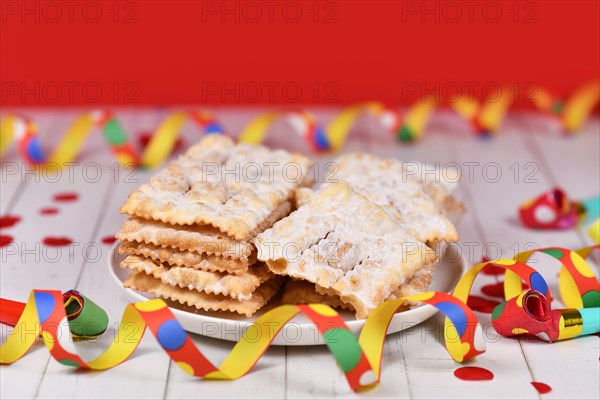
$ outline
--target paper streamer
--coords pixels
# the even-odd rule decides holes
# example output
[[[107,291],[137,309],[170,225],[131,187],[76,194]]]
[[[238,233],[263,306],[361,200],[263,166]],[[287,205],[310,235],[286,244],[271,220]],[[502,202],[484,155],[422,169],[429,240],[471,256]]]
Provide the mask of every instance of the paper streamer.
[[[323,127],[317,123],[314,117],[309,113],[302,111],[276,111],[257,116],[244,129],[239,138],[240,142],[259,144],[264,141],[271,127],[276,121],[281,119],[286,121],[292,126],[294,130],[310,147],[313,152],[320,152],[329,150],[331,146]]]
[[[257,144],[262,143],[274,122],[280,119],[288,120],[298,135],[304,138],[314,152],[337,152],[341,150],[357,120],[362,115],[368,115],[377,118],[386,130],[394,133],[399,127],[399,117],[396,112],[377,102],[369,102],[355,105],[345,108],[336,116],[332,119],[326,127],[318,123],[310,113],[299,111],[278,111],[262,114],[252,120],[245,128],[240,136],[240,141]]]
[[[500,266],[508,270],[505,283],[507,299],[520,295],[521,279],[532,289],[543,294],[548,294],[548,286],[540,274],[524,263],[535,251],[521,253],[514,259],[501,259],[481,263],[473,267],[462,277],[452,295],[438,292],[429,292],[384,302],[367,318],[358,341],[334,309],[321,304],[280,306],[262,315],[252,324],[219,367],[212,364],[198,349],[176,319],[163,300],[157,299],[131,304],[126,307],[115,341],[104,354],[91,361],[82,360],[72,343],[59,332],[61,325],[67,318],[61,292],[33,290],[14,331],[0,350],[0,362],[5,365],[15,362],[25,354],[40,334],[51,355],[62,364],[78,368],[100,370],[111,368],[127,360],[136,348],[148,326],[160,345],[180,368],[191,375],[208,379],[236,379],[247,373],[261,357],[281,328],[297,314],[303,313],[315,324],[346,377],[351,388],[355,390],[367,389],[376,385],[380,377],[383,348],[387,328],[396,311],[408,299],[433,305],[447,317],[444,334],[447,348],[451,356],[458,362],[466,361],[485,351],[481,327],[473,312],[465,303],[475,278],[488,265]],[[561,292],[565,298],[565,304],[573,304],[579,295],[581,304],[595,304],[600,297],[588,294],[598,292],[598,285],[584,258],[600,245],[575,251],[558,248],[550,248],[538,250],[559,260],[567,272],[560,280],[572,279],[561,284]],[[25,335],[21,332],[35,333]],[[595,286],[590,283],[593,278]]]
[[[471,310],[463,303],[448,294],[431,292],[387,302],[378,308],[368,320],[358,341],[335,310],[325,305],[287,305],[278,307],[262,315],[245,333],[218,369],[200,352],[176,319],[163,300],[158,299],[131,304],[126,307],[115,341],[107,351],[94,360],[86,362],[78,354],[71,342],[60,334],[60,329],[67,317],[60,292],[33,290],[24,311],[14,331],[0,350],[0,362],[5,365],[20,359],[35,342],[35,338],[41,334],[44,342],[53,357],[62,364],[85,369],[102,370],[116,366],[130,357],[144,335],[145,330],[148,326],[161,346],[180,368],[191,375],[208,379],[236,379],[247,373],[264,353],[275,336],[288,321],[302,311],[315,324],[353,389],[358,390],[368,388],[379,381],[382,346],[390,319],[406,299],[420,300],[435,306],[457,324],[454,331],[461,334],[452,341],[467,339],[474,341],[474,331],[466,328],[477,325],[477,320]],[[472,354],[480,354],[481,350]],[[21,335],[26,331],[28,335]]]
[[[378,115],[385,109],[381,103],[371,102],[348,107],[343,110],[327,125],[326,133],[331,145],[330,150],[336,152],[341,150],[350,132],[358,117],[363,114]]]
[[[510,107],[514,101],[514,96],[512,91],[506,88],[502,88],[497,99],[488,101],[483,104],[475,121],[476,121],[477,133],[481,135],[486,136],[496,133],[499,129],[504,118],[508,112]]]
[[[599,244],[600,244],[600,218],[599,218],[591,225],[588,231],[588,232],[594,243]]]
[[[581,87],[572,94],[565,103],[562,116],[563,126],[567,133],[571,133],[579,131],[593,110],[600,100],[600,80],[591,82]]]
[[[564,108],[564,104],[562,100],[554,96],[547,90],[543,88],[538,88],[529,95],[529,100],[534,103],[537,109],[541,111],[545,114],[552,117],[559,122],[561,122],[559,117],[562,113]]]
[[[437,105],[434,96],[429,96],[422,99],[412,106],[409,109],[405,116],[397,135],[397,140],[404,142],[412,142],[421,139],[427,124]]]
[[[455,102],[451,104],[452,109],[464,119],[468,121],[473,131],[478,131],[479,126],[476,120],[479,113],[480,107],[478,103],[475,99],[471,99],[462,96],[455,101]]]
[[[67,163],[75,161],[83,145],[90,134],[96,128],[100,128],[103,132],[105,139],[117,161],[123,165],[133,164],[139,166],[150,168],[162,164],[171,153],[182,126],[188,119],[197,123],[204,133],[225,133],[220,124],[208,113],[204,111],[192,112],[175,112],[168,115],[161,123],[141,156],[137,152],[131,143],[118,120],[111,113],[103,111],[85,113],[76,118],[61,139],[51,155],[47,157],[43,152],[36,124],[26,118],[15,115],[8,115],[3,118],[0,124],[1,131],[0,152],[1,158],[14,140],[17,144],[21,158],[30,164],[44,164],[51,163],[62,167]]]
[[[170,155],[180,129],[187,119],[195,121],[205,133],[226,134],[225,129],[207,111],[191,112],[173,112],[164,119],[152,137],[148,146],[142,155],[138,155],[119,122],[112,114],[102,111],[82,114],[75,120],[50,157],[46,157],[42,151],[35,122],[16,115],[8,114],[0,122],[0,156],[1,158],[13,142],[17,141],[21,158],[29,163],[36,164],[51,162],[62,165],[75,159],[87,137],[96,128],[101,128],[108,144],[116,159],[123,165],[131,163],[149,168],[158,166]],[[428,95],[409,106],[404,115],[377,102],[362,103],[344,108],[326,127],[320,123],[307,111],[275,111],[257,116],[242,131],[240,141],[261,144],[274,122],[280,118],[290,122],[297,134],[301,135],[313,152],[337,152],[342,149],[352,128],[359,116],[366,114],[378,119],[384,128],[402,142],[414,142],[423,137],[427,124],[436,108],[441,106],[434,95]],[[550,118],[559,122],[566,133],[574,133],[581,129],[600,100],[600,80],[587,83],[578,89],[564,102],[553,96],[543,88],[538,88],[529,95],[529,99],[535,103],[537,108]],[[499,131],[503,120],[514,102],[514,92],[508,88],[502,88],[497,97],[480,104],[475,100],[462,95],[449,106],[468,122],[479,135],[487,137]]]

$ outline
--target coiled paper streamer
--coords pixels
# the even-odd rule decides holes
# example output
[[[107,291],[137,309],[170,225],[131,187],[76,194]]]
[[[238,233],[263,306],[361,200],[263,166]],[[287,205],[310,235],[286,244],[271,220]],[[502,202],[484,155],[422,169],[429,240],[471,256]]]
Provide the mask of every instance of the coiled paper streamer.
[[[23,356],[34,343],[39,333],[53,357],[64,365],[85,369],[103,370],[116,366],[129,358],[143,337],[146,326],[150,329],[160,345],[181,369],[191,375],[208,379],[236,379],[247,373],[264,353],[277,333],[297,314],[303,313],[316,325],[353,390],[362,390],[375,386],[380,377],[383,348],[387,328],[396,311],[407,300],[417,300],[434,306],[448,317],[444,332],[447,349],[457,362],[466,361],[485,351],[481,328],[473,312],[465,303],[475,278],[487,264],[507,268],[506,298],[520,294],[521,278],[533,289],[541,293],[548,293],[548,286],[540,274],[522,261],[528,259],[533,252],[525,252],[512,259],[501,259],[481,263],[473,267],[462,277],[452,295],[436,292],[429,292],[384,302],[367,319],[358,339],[351,333],[343,320],[334,309],[321,304],[280,306],[262,315],[251,325],[220,366],[216,367],[201,353],[178,322],[163,300],[158,299],[130,304],[126,307],[115,342],[100,357],[88,362],[81,359],[72,343],[59,332],[60,326],[67,319],[60,292],[33,290],[24,311],[14,331],[0,350],[0,363],[5,364],[13,363]],[[561,281],[571,277],[572,283],[565,283],[565,290],[571,290],[564,299],[567,305],[583,292],[583,297],[589,299],[588,293],[598,293],[598,285],[583,258],[599,246],[573,251],[559,248],[551,248],[539,250],[556,258],[562,263],[568,274],[561,274]],[[586,289],[591,279],[595,280],[595,287]]]
[[[31,164],[43,164],[50,163],[60,166],[75,160],[89,134],[96,128],[102,128],[105,139],[118,162],[123,165],[133,164],[141,167],[151,168],[162,164],[170,154],[182,127],[185,122],[190,119],[197,123],[204,133],[225,133],[220,124],[208,113],[204,111],[192,112],[175,112],[168,115],[161,123],[153,135],[148,145],[140,157],[129,140],[121,125],[114,115],[103,111],[82,114],[73,122],[59,142],[50,156],[46,157],[43,153],[36,125],[33,121],[14,115],[8,115],[2,119],[1,124],[0,156],[3,155],[13,141],[17,142],[21,158]]]
[[[330,144],[322,126],[318,124],[312,114],[302,111],[274,111],[259,116],[253,119],[243,130],[239,138],[240,142],[259,144],[263,142],[272,125],[278,120],[282,119],[288,122],[293,127],[294,131],[308,143],[312,151],[316,152],[325,151],[330,148]]]
[[[409,109],[405,115],[400,128],[397,134],[397,140],[404,142],[411,142],[421,139],[427,124],[437,105],[433,96],[428,96],[419,101],[411,107]]]
[[[1,120],[0,157],[15,139],[18,143],[20,156],[26,161],[33,164],[51,162],[61,165],[74,160],[88,135],[95,126],[103,128],[105,138],[116,158],[122,164],[133,164],[148,168],[159,166],[170,155],[180,129],[187,119],[193,119],[205,133],[225,133],[223,127],[206,111],[194,112],[173,112],[165,118],[155,132],[143,154],[139,156],[129,141],[119,122],[111,114],[104,112],[86,113],[77,118],[49,158],[45,157],[42,151],[34,122],[14,115],[8,115]],[[427,124],[436,108],[441,106],[433,95],[428,95],[412,104],[402,116],[396,111],[377,102],[364,103],[346,107],[325,127],[306,111],[274,111],[255,117],[242,131],[240,138],[243,142],[262,143],[272,124],[279,119],[289,121],[296,132],[306,140],[312,150],[316,152],[330,151],[337,152],[342,149],[352,128],[359,116],[366,114],[378,119],[386,130],[401,142],[413,142],[423,137]],[[567,133],[573,133],[580,129],[600,100],[600,79],[586,84],[579,88],[564,102],[551,96],[545,88],[538,88],[528,96],[545,115],[553,115]],[[482,136],[489,136],[497,132],[514,101],[514,92],[508,88],[503,88],[497,97],[480,104],[475,100],[460,96],[458,100],[449,106],[467,120],[476,132]]]
[[[574,92],[565,103],[562,117],[563,127],[567,133],[572,133],[578,131],[586,121],[593,110],[600,100],[600,79],[583,86]]]
[[[314,118],[310,113],[294,111],[278,111],[262,114],[252,120],[241,133],[239,141],[256,144],[262,143],[274,122],[280,119],[285,119],[291,124],[298,135],[304,138],[314,152],[337,151],[341,150],[346,141],[349,134],[357,119],[364,114],[382,118],[383,124],[393,124],[397,119],[397,115],[384,107],[381,103],[371,102],[348,107],[342,110],[326,127],[316,122]]]

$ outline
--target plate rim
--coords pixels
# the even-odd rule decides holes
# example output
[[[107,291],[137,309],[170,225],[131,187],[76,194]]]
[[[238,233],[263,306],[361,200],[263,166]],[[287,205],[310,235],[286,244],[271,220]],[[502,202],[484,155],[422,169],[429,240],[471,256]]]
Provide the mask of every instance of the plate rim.
[[[122,257],[117,250],[119,241],[109,250],[109,255],[107,264],[111,278],[129,298],[136,298],[136,301],[146,301],[150,299],[134,290],[123,287],[123,282],[116,272],[114,268],[120,268],[114,260],[118,260]],[[242,329],[246,329],[253,324],[256,320],[238,320],[215,316],[190,313],[190,312],[169,306],[169,310],[175,314],[178,319],[198,318],[209,319],[207,322],[224,323],[237,323],[243,325]],[[437,314],[438,310],[434,306],[427,304],[423,304],[403,312],[403,317],[408,318],[416,314],[427,313],[431,314],[417,324],[421,323]],[[449,284],[450,289],[447,293],[451,293],[458,281],[464,274],[466,266],[464,255],[459,251],[458,258],[454,263],[460,263],[460,273],[455,280]],[[365,323],[366,319],[358,319],[347,320],[342,314],[342,318],[351,331],[358,331]],[[208,335],[189,330],[184,327],[188,332],[193,332],[199,335],[227,341],[231,341],[230,339],[222,338],[215,335]],[[315,324],[308,321],[299,323],[294,321],[302,329],[308,329]],[[448,251],[458,251],[448,249],[457,247],[457,244],[448,244],[444,253],[445,257]],[[277,344],[274,339],[273,345],[294,345],[294,343]],[[293,320],[290,320],[280,329],[282,330]],[[325,343],[313,343],[319,345]],[[387,334],[393,333],[389,331]]]

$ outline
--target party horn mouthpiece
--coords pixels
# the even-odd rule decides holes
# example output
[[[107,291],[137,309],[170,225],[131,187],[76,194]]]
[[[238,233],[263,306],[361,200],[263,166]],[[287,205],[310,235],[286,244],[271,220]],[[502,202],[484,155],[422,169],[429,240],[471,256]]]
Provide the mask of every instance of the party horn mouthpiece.
[[[71,290],[63,294],[63,300],[65,309],[69,323],[69,328],[74,338],[81,340],[92,339],[101,335],[106,331],[109,321],[107,313],[101,308],[88,298],[75,290]],[[0,301],[0,323],[6,324],[10,326],[16,326],[25,308],[25,303],[18,302],[2,298]]]
[[[63,293],[63,299],[71,333],[75,338],[82,339],[91,339],[102,335],[107,329],[109,321],[107,313],[101,308],[88,298],[75,290],[71,290]]]
[[[600,332],[600,308],[575,309],[575,308],[551,310],[550,303],[542,293],[534,290],[529,290],[495,307],[492,314],[492,323],[496,331],[503,336],[509,337],[524,334],[534,335],[545,341],[551,342]]]

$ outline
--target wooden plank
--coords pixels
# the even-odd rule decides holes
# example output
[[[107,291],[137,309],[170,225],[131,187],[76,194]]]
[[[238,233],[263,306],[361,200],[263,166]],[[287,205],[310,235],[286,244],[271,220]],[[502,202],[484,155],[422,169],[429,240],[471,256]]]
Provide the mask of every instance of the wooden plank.
[[[0,163],[0,216],[6,213],[12,208],[27,184],[27,181],[36,182],[35,167],[27,165],[20,157],[18,153],[18,145],[15,141],[9,148]],[[39,126],[45,130],[55,131],[62,128],[65,122],[48,113],[35,113],[19,112],[19,114],[29,118],[33,118]],[[36,179],[43,179],[43,173]]]
[[[32,385],[26,385],[26,382],[39,382],[49,357],[43,345],[38,345],[27,354],[29,362],[25,361],[18,362],[10,367],[2,366],[2,372],[0,372],[0,397],[5,398],[9,397],[16,398],[31,398],[35,389]],[[2,163],[1,171],[2,175],[0,195],[0,214],[11,212],[27,185],[27,178],[23,175],[25,164],[19,159],[15,145],[8,151]],[[0,325],[1,329],[2,343],[14,329],[4,325]],[[35,118],[45,125],[54,123],[58,127],[57,119],[49,119],[47,115],[45,119],[41,116]],[[2,269],[0,271],[0,276],[7,267],[5,260],[5,254],[6,248],[2,248],[0,252]],[[14,236],[13,228],[3,231],[8,235]],[[4,297],[4,291],[0,288],[0,296]]]
[[[26,301],[32,288],[42,288],[67,290],[73,286],[84,258],[82,250],[88,240],[96,221],[97,215],[87,211],[91,209],[99,209],[105,193],[109,185],[109,180],[104,176],[96,182],[86,181],[81,169],[74,168],[71,175],[65,171],[58,175],[27,176],[31,182],[25,188],[10,213],[22,217],[22,221],[10,229],[10,235],[14,237],[14,243],[2,249],[2,268],[0,272],[0,296],[19,301]],[[23,367],[5,368],[0,375],[4,382],[19,382],[19,385],[2,384],[2,397],[33,397],[50,357],[44,348],[38,348],[22,361]],[[68,238],[74,242],[70,245],[63,247],[52,247],[44,244],[44,238]],[[55,194],[75,192],[80,198],[73,202],[58,203],[52,198]],[[58,215],[41,215],[39,211],[44,207],[55,207],[59,209]],[[49,124],[59,130],[65,128],[66,120],[54,116],[58,122]]]
[[[526,139],[531,150],[540,161],[544,175],[551,186],[561,186],[573,200],[585,199],[600,193],[600,168],[598,168],[598,152],[600,148],[599,122],[597,118],[582,132],[572,137],[567,137],[537,132],[530,126]],[[523,341],[522,346],[534,373],[534,379],[549,384],[553,389],[551,393],[554,398],[585,398],[596,399],[600,397],[600,390],[598,364],[599,342],[596,337],[592,336],[552,344],[552,364],[548,363],[548,344],[535,341]],[[569,248],[575,249],[593,243],[587,234],[586,227],[578,227],[575,231],[579,240]],[[553,306],[555,308],[565,307],[558,299]],[[557,365],[579,366],[577,368],[557,368]],[[595,270],[598,277],[598,264],[590,263]],[[558,266],[554,265],[553,271],[557,270]]]
[[[235,381],[205,381],[189,376],[172,362],[170,367],[168,383],[165,393],[165,398],[170,399],[224,398],[228,399],[249,398],[257,398],[276,399],[283,398],[285,391],[286,374],[285,361],[285,347],[270,347],[250,372],[245,376]],[[235,343],[192,334],[194,342],[213,364],[219,365],[230,352]]]
[[[590,198],[600,193],[600,119],[596,118],[590,121],[583,131],[568,137],[560,134],[548,132],[538,133],[535,127],[530,125],[527,140],[532,152],[536,153],[538,157],[545,166],[548,180],[552,186],[562,187],[571,198],[576,201]],[[586,225],[577,229],[581,240],[587,245],[593,244],[588,234]]]
[[[439,315],[416,327],[388,337],[385,344],[381,385],[369,392],[356,394],[351,391],[329,352],[324,347],[274,348],[269,350],[249,375],[235,382],[199,381],[186,375],[171,363],[152,338],[146,337],[131,360],[113,369],[99,373],[77,373],[49,359],[47,351],[39,345],[23,360],[10,367],[3,367],[0,376],[0,398],[60,397],[83,398],[213,397],[218,398],[274,397],[465,398],[499,397],[514,398],[541,398],[529,382],[535,380],[549,384],[554,389],[548,396],[560,398],[598,398],[598,339],[594,336],[549,345],[535,340],[517,340],[497,337],[489,325],[489,315],[478,313],[487,334],[487,352],[468,365],[481,366],[494,372],[495,380],[480,382],[459,381],[452,373],[459,365],[452,360],[441,343],[443,318]],[[368,119],[361,121],[350,138],[349,149],[371,151],[404,159],[446,163],[458,161],[469,183],[462,184],[459,193],[470,211],[459,225],[461,249],[471,265],[479,260],[482,251],[488,250],[490,256],[511,256],[531,243],[538,246],[557,245],[574,248],[581,247],[587,239],[582,231],[538,232],[521,227],[515,213],[521,202],[540,193],[553,185],[560,184],[576,199],[600,193],[598,162],[599,137],[597,120],[588,126],[589,132],[569,139],[544,135],[525,136],[528,128],[516,117],[498,137],[485,141],[453,134],[449,137],[434,128],[418,145],[400,145],[379,132],[366,142],[358,138],[358,132],[377,130]],[[81,177],[71,182],[28,184],[19,196],[16,186],[2,185],[0,210],[23,215],[23,221],[11,230],[17,240],[27,244],[38,242],[47,235],[59,233],[77,239],[81,244],[66,263],[43,261],[39,263],[26,261],[36,255],[27,253],[28,247],[20,247],[17,254],[3,254],[0,289],[2,297],[24,300],[32,287],[69,289],[74,286],[95,300],[108,311],[112,322],[117,322],[127,301],[106,274],[106,246],[100,240],[117,230],[122,218],[116,211],[135,183],[114,182],[112,169],[103,170],[106,176],[97,183],[83,182]],[[166,112],[118,110],[127,131],[133,134],[154,128]],[[96,135],[85,145],[81,160],[98,162],[106,169],[113,161],[100,135]],[[214,363],[219,363],[231,349],[232,343],[194,336],[194,340]],[[236,132],[255,112],[240,113],[236,110],[217,110]],[[102,341],[79,345],[87,359],[107,348],[111,336],[106,334]],[[51,195],[61,191],[77,191],[82,197],[75,203],[53,203]],[[96,242],[102,250],[100,259],[84,260],[81,245]],[[538,264],[555,294],[557,265]],[[61,114],[57,127],[48,131],[62,134],[76,113]],[[41,205],[58,205],[61,213],[52,217],[36,215]],[[196,127],[185,126],[183,134],[187,144],[196,140]],[[482,277],[476,282],[475,293],[482,285],[496,281],[492,277]],[[318,119],[327,121],[334,113],[324,109]],[[497,182],[493,174],[499,168],[503,176]],[[297,147],[299,143],[286,141],[286,146]],[[50,122],[58,114],[46,114]],[[2,329],[3,339],[10,330]],[[134,176],[145,180],[147,175]]]
[[[416,398],[442,397],[447,398],[474,398],[481,397],[483,393],[492,393],[496,396],[506,398],[521,398],[530,390],[529,383],[516,378],[529,375],[528,368],[520,348],[514,340],[499,338],[491,328],[489,314],[476,312],[484,331],[484,338],[487,349],[486,353],[468,364],[488,369],[495,372],[495,380],[482,382],[468,382],[457,379],[452,372],[462,366],[453,361],[444,347],[443,328],[445,319],[439,314],[417,327],[400,334],[400,339],[404,352],[411,397]],[[479,262],[483,254],[494,251],[495,247],[487,246],[486,234],[481,229],[482,221],[473,210],[472,198],[466,189],[469,179],[462,181],[456,196],[465,203],[467,212],[457,226],[460,236],[459,247],[467,268]],[[433,132],[423,139],[426,145],[412,146],[403,146],[403,159],[421,160],[431,164],[439,163],[441,167],[451,167],[456,163],[464,170],[466,166],[462,163],[470,159],[459,158],[449,151],[448,143],[450,139],[442,132]],[[481,276],[475,282],[472,293],[481,295],[480,288],[486,284],[495,283],[496,278],[488,276]],[[502,368],[507,357],[511,359],[511,368]],[[463,140],[473,141],[472,138],[463,137]],[[384,147],[392,150],[391,146]]]
[[[114,339],[121,316],[128,302],[120,286],[113,282],[108,273],[108,261],[113,245],[104,242],[104,238],[113,237],[124,219],[118,211],[130,192],[150,177],[152,171],[138,171],[132,174],[131,170],[115,170],[111,168],[104,170],[111,181],[111,188],[107,195],[97,207],[93,208],[96,221],[94,228],[89,237],[89,242],[100,250],[98,254],[83,261],[82,266],[73,283],[74,287],[95,301],[108,313],[110,320],[110,331],[104,334],[101,340],[90,343],[81,343],[79,347],[87,360],[98,355],[109,346]],[[96,373],[84,374],[73,374],[71,370],[51,360],[39,386],[37,396],[41,398],[58,398],[70,396],[74,398],[148,398],[164,393],[170,360],[160,348],[148,330],[134,356],[125,363],[102,373],[102,379],[97,379]],[[122,115],[121,119],[125,127],[136,125],[145,116]],[[146,118],[154,120],[154,114],[145,114]]]
[[[481,227],[486,237],[495,239],[505,256],[511,256],[516,250],[522,250],[532,243],[539,247],[557,245],[569,248],[578,248],[582,245],[579,235],[573,231],[535,231],[522,227],[516,219],[516,213],[520,203],[546,190],[553,183],[548,180],[547,165],[530,152],[522,129],[518,132],[509,129],[487,142],[449,140],[448,145],[457,155],[458,159],[482,163],[498,163],[505,176],[496,182],[493,176],[477,175],[473,183],[467,186],[474,213],[481,222]],[[558,397],[570,397],[574,396],[573,387],[578,387],[578,395],[594,395],[598,386],[597,368],[577,369],[578,379],[564,379],[564,369],[556,366],[561,365],[589,365],[592,361],[596,364],[597,347],[587,347],[588,352],[562,352],[558,349],[566,344],[551,345],[552,355],[548,354],[549,345],[544,342],[519,340],[531,372],[530,376],[521,376],[519,382],[539,380],[550,385],[553,389],[552,395]],[[554,293],[558,293],[556,276],[559,266],[538,262],[531,265],[540,270]],[[515,361],[505,354],[502,361],[511,367]],[[564,141],[561,145],[566,152],[571,150],[572,142]],[[584,346],[590,341],[583,339],[587,342],[572,341],[572,346]],[[522,391],[521,396],[535,396],[536,392],[530,389],[528,393]],[[570,164],[575,168],[570,170],[572,175],[581,171],[575,164]],[[522,172],[532,173],[537,167],[539,172],[527,178]],[[519,177],[515,180],[515,170],[521,171]],[[504,369],[496,375],[506,373]],[[528,169],[526,165],[535,165]]]

